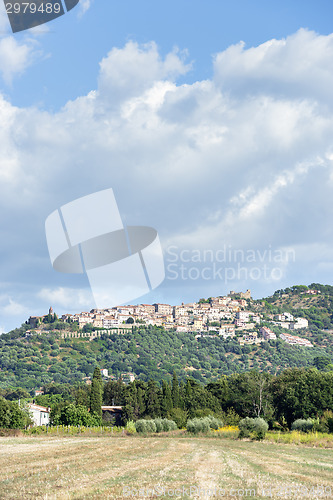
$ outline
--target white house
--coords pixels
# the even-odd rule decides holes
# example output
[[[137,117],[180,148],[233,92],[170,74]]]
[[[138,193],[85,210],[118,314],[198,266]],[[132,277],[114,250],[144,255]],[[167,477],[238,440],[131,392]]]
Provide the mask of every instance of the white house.
[[[29,411],[31,415],[35,426],[49,425],[50,421],[50,408],[43,407],[29,402],[28,407]]]

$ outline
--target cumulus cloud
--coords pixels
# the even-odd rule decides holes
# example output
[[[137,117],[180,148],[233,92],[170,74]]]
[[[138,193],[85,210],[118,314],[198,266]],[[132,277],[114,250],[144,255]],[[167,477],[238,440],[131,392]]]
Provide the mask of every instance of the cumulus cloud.
[[[31,39],[25,43],[20,43],[11,35],[0,40],[0,71],[6,84],[11,84],[14,77],[22,74],[33,62],[37,54],[35,50],[35,44]]]
[[[135,42],[130,41],[123,49],[113,48],[100,64],[99,89],[99,98],[109,105],[112,103],[118,105],[136,96],[142,96],[142,93],[153,88],[155,83],[162,80],[175,80],[178,76],[186,74],[190,68],[190,64],[185,64],[184,59],[186,52],[181,54],[177,48],[167,55],[163,60],[160,55],[157,46],[154,42],[140,46]]]
[[[87,285],[73,277],[55,273],[50,266],[44,236],[44,220],[54,209],[76,198],[104,188],[113,187],[124,222],[131,225],[150,225],[158,229],[165,251],[171,244],[180,249],[210,249],[215,252],[225,246],[247,250],[294,250],[295,258],[271,263],[281,268],[281,274],[255,280],[235,277],[234,287],[253,287],[257,296],[289,284],[332,280],[332,231],[329,222],[333,215],[332,197],[333,177],[333,121],[330,91],[333,82],[332,35],[322,36],[303,29],[283,40],[272,40],[258,47],[246,48],[244,44],[236,45],[215,56],[212,79],[177,85],[177,78],[187,73],[191,67],[184,54],[176,50],[162,58],[155,43],[141,45],[131,41],[122,48],[113,48],[100,64],[98,87],[88,94],[68,103],[58,113],[15,108],[2,97],[0,104],[0,117],[3,148],[0,153],[1,198],[0,207],[7,216],[1,224],[1,271],[3,280],[27,283],[32,281],[44,292],[35,294],[36,300],[46,298],[65,308],[69,302],[84,308]],[[229,285],[218,278],[207,281],[166,280],[158,292],[160,299],[189,300],[198,294],[224,293]]]
[[[38,291],[37,297],[45,302],[57,307],[67,310],[69,313],[73,308],[73,304],[82,309],[91,309],[92,297],[88,290],[84,289],[72,289],[63,287],[53,288],[43,288],[39,293]]]
[[[326,104],[332,104],[332,95],[333,75],[331,69],[333,62],[333,34],[325,36],[305,29],[300,29],[297,33],[280,40],[273,39],[257,47],[246,48],[245,42],[241,42],[216,55],[214,61],[215,81],[225,89],[234,94],[265,94],[297,98],[310,97]]]

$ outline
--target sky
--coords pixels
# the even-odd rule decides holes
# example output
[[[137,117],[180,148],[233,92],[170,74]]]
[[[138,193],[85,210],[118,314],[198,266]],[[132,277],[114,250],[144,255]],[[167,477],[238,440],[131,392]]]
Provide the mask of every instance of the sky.
[[[122,1],[83,0],[68,14],[39,27],[13,34],[3,4],[0,14],[0,333],[21,325],[31,315],[46,314],[50,305],[59,314],[89,310],[94,306],[87,276],[59,273],[52,268],[45,237],[45,220],[54,210],[78,198],[112,187],[124,224],[155,227],[163,247],[166,277],[159,287],[134,302],[139,303],[167,302],[173,304],[249,289],[255,298],[271,295],[275,290],[296,284],[333,283],[332,227],[333,161],[333,6],[331,0],[303,1],[216,0]]]

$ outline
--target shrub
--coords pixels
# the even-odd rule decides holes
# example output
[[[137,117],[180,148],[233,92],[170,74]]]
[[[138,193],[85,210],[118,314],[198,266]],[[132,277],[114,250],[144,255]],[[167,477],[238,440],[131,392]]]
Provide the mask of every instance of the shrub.
[[[163,420],[160,418],[156,418],[158,419],[154,419],[154,421],[156,428],[156,432],[158,433],[163,431],[164,430],[163,425]]]
[[[223,422],[219,419],[211,415],[205,417],[190,419],[187,423],[187,431],[196,434],[200,432],[205,433],[206,433],[211,429],[218,430],[220,426],[221,427],[223,426]]]
[[[268,429],[268,424],[261,418],[251,418],[247,417],[241,420],[238,425],[240,430],[239,436],[240,438],[249,437],[253,439],[260,440],[264,439],[266,433]]]
[[[188,419],[188,412],[185,410],[178,408],[174,408],[169,411],[168,415],[167,415],[170,420],[174,421],[179,429],[186,427],[186,423]]]
[[[52,425],[78,426],[82,425],[88,427],[92,427],[101,425],[101,421],[100,417],[93,412],[89,412],[86,406],[80,405],[69,404],[61,409],[60,414],[51,414],[52,418]]]
[[[222,428],[223,424],[222,420],[219,419],[210,415],[211,416],[205,417],[209,419],[209,424],[211,429],[218,430],[221,426]]]
[[[188,432],[195,434],[202,433],[207,433],[210,429],[210,423],[208,417],[203,417],[205,418],[196,418],[189,420],[188,419],[187,425],[186,427]]]
[[[222,416],[224,424],[228,426],[238,426],[238,424],[241,419],[241,417],[237,414],[233,408],[229,408],[227,411],[222,413]]]
[[[313,420],[309,419],[305,420],[306,419],[298,419],[294,421],[291,426],[291,430],[296,430],[304,432],[309,432],[313,429],[314,425],[314,424]]]
[[[150,420],[140,419],[142,420],[138,420],[135,424],[136,432],[141,433],[147,433],[151,432],[152,433],[156,432],[156,425],[154,421],[155,420]]]
[[[125,430],[127,434],[132,434],[136,433],[136,427],[135,423],[131,420],[129,420],[126,425]]]
[[[320,429],[317,428],[318,426],[315,427],[315,430],[320,430],[318,431],[324,432],[333,433],[333,412],[329,410],[325,410],[320,420],[320,423],[322,428]]]
[[[174,430],[177,430],[177,426],[176,423],[172,420],[166,419],[162,419],[162,423],[163,431],[166,432]]]

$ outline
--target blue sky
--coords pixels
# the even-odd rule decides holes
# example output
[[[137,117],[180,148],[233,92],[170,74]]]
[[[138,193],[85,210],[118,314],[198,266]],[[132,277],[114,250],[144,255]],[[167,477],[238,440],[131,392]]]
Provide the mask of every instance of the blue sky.
[[[332,282],[332,221],[333,153],[333,74],[332,3],[328,1],[243,1],[228,2],[211,0],[102,2],[86,0],[67,14],[40,28],[12,35],[3,7],[0,13],[0,195],[1,215],[0,226],[0,328],[4,331],[21,324],[31,314],[42,314],[51,304],[58,313],[86,310],[93,306],[86,278],[55,273],[49,262],[43,223],[48,215],[63,204],[100,189],[113,187],[125,223],[152,226],[158,230],[166,258],[167,278],[157,290],[137,301],[178,303],[249,287],[257,298],[295,283]]]

